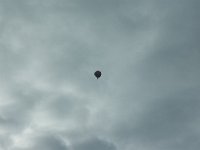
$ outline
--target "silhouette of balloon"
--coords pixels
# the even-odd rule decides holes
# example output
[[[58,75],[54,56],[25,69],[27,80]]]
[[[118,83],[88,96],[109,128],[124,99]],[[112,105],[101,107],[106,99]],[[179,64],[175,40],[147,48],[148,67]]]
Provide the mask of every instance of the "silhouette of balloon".
[[[101,72],[100,71],[96,71],[94,74],[97,79],[100,77],[101,77]]]

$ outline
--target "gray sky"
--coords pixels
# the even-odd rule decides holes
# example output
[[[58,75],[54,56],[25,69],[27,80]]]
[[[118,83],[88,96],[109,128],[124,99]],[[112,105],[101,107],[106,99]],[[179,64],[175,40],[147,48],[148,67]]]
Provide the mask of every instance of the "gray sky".
[[[200,35],[200,0],[175,0],[171,1],[161,0],[16,0],[0,0],[0,150],[162,150],[199,150],[200,146],[200,49],[199,41]],[[95,70],[101,70],[103,75],[97,81],[93,75]]]

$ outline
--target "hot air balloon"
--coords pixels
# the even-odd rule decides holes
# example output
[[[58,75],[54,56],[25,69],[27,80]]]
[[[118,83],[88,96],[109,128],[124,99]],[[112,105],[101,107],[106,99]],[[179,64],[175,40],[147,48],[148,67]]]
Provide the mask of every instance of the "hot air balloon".
[[[97,70],[94,74],[97,79],[100,77],[101,77],[101,72]]]

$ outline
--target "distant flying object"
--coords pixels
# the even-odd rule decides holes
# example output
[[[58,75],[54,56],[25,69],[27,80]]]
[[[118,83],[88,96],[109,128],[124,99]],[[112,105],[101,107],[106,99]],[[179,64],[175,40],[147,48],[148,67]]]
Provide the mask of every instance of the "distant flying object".
[[[94,74],[97,79],[100,77],[101,77],[101,72],[100,71],[96,71]]]

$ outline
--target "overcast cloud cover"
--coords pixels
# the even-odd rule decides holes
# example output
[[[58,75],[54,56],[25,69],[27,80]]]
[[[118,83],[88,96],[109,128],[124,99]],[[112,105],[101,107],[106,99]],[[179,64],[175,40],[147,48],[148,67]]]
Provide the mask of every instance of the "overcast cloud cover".
[[[190,150],[200,150],[200,145],[200,24],[200,0],[194,0],[0,0],[0,150]],[[93,72],[98,69],[102,70],[103,76],[98,80],[94,79]]]

